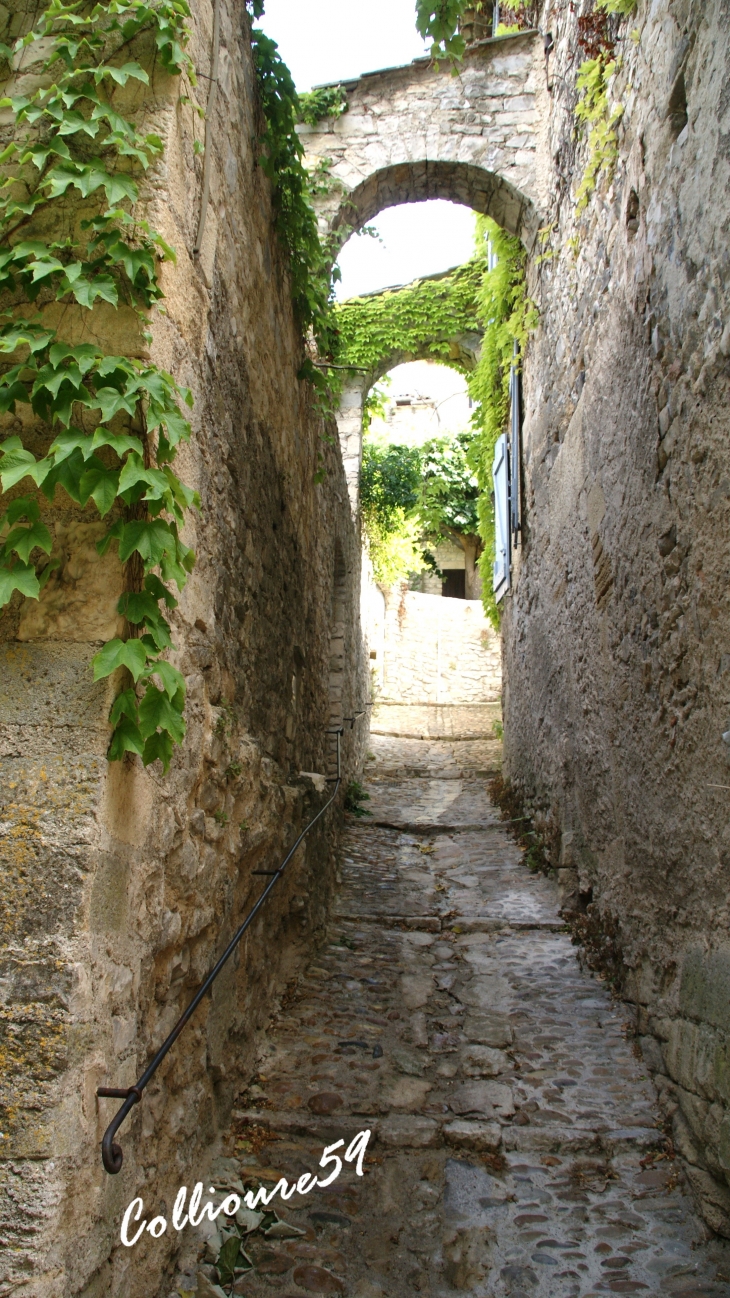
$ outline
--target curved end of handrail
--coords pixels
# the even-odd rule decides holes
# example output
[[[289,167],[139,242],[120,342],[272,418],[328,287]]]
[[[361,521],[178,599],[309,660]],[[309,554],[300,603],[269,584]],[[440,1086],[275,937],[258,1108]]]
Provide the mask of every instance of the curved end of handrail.
[[[138,1087],[130,1088],[125,1092],[108,1088],[98,1088],[97,1094],[101,1096],[108,1095],[126,1096],[123,1104],[105,1131],[102,1141],[102,1160],[106,1172],[111,1175],[115,1175],[121,1170],[123,1163],[123,1152],[120,1146],[114,1139],[119,1128],[135,1104],[141,1101],[142,1095]]]
[[[123,1152],[121,1148],[113,1139],[113,1134],[110,1127],[107,1131],[102,1141],[102,1159],[105,1170],[112,1175],[117,1174],[121,1169],[123,1162]]]

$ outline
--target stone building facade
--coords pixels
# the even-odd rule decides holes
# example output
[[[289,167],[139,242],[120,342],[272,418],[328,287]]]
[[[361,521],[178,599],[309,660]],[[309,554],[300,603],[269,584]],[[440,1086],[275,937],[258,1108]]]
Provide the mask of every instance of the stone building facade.
[[[372,592],[368,643],[378,705],[445,706],[497,703],[501,693],[501,650],[499,638],[487,620],[480,601],[460,598],[445,598],[441,595],[409,590],[403,583],[380,594],[380,607],[376,603],[377,591]]]
[[[603,174],[583,214],[576,211],[575,193],[587,162],[587,145],[575,142],[575,68],[582,59],[579,22],[591,6],[546,5],[540,23],[556,42],[550,61],[548,238],[529,274],[541,321],[527,352],[525,380],[523,543],[514,555],[512,590],[504,604],[506,770],[532,806],[553,819],[561,834],[560,873],[567,907],[586,912],[587,929],[611,944],[625,994],[636,1003],[640,1038],[708,1223],[730,1235],[730,935],[727,922],[730,872],[728,707],[730,430],[728,426],[730,331],[727,231],[730,208],[730,9],[724,0],[640,0],[629,19],[607,23],[621,61],[610,89],[610,107],[622,106],[615,174]]]
[[[358,625],[360,550],[339,452],[297,375],[303,356],[286,270],[273,233],[270,187],[255,159],[261,128],[247,20],[242,5],[222,0],[217,104],[212,122],[211,194],[201,255],[192,256],[200,212],[202,162],[192,147],[197,118],[179,99],[179,85],[159,72],[137,106],[166,147],[143,190],[148,218],[178,252],[177,265],[163,268],[168,314],[154,317],[149,351],[132,312],[77,314],[78,337],[101,336],[128,355],[149,355],[194,391],[193,438],[179,458],[182,478],[200,491],[203,506],[186,533],[198,563],[172,620],[175,662],[187,680],[187,737],[167,776],[133,758],[108,766],[108,711],[116,682],[93,683],[89,659],[116,628],[122,573],[112,550],[100,561],[94,546],[102,527],[95,510],[39,500],[62,564],[37,603],[16,601],[0,622],[0,855],[2,860],[3,950],[0,959],[3,1053],[0,1159],[0,1293],[33,1298],[149,1298],[161,1286],[176,1234],[125,1249],[118,1242],[122,1210],[138,1194],[150,1207],[173,1202],[178,1187],[201,1178],[278,992],[322,922],[335,882],[335,812],[316,829],[120,1133],[125,1162],[118,1176],[108,1176],[100,1163],[100,1138],[120,1102],[95,1096],[98,1085],[127,1087],[136,1080],[263,887],[254,870],[273,870],[327,794],[303,772],[325,772],[333,760],[326,729],[365,704],[368,686]],[[214,6],[195,4],[190,52],[200,73],[210,74]],[[345,779],[356,772],[363,739],[348,727],[344,743]],[[7,39],[22,29],[28,5],[0,9]],[[0,438],[15,428],[7,415]]]

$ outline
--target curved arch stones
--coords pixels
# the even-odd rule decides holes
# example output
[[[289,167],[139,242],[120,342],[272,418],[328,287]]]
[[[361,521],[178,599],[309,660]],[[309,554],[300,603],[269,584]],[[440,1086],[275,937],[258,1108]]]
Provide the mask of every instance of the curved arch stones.
[[[348,95],[348,110],[340,117],[298,127],[310,169],[326,160],[331,182],[327,193],[316,200],[323,232],[341,231],[344,238],[389,205],[444,197],[486,213],[531,247],[545,206],[547,94],[542,43],[536,31],[524,33],[482,41],[470,46],[457,76],[444,61],[437,66],[427,57],[402,67],[384,69],[341,83]]]
[[[478,42],[469,48],[457,76],[445,61],[436,66],[426,57],[403,67],[383,69],[343,83],[348,97],[348,110],[342,116],[299,128],[309,170],[326,165],[325,183],[316,203],[322,233],[342,242],[387,206],[444,197],[489,215],[531,249],[546,208],[547,160],[547,93],[542,43],[536,31],[517,35]],[[353,507],[356,503],[360,458],[362,382],[345,390],[339,420],[343,455]]]

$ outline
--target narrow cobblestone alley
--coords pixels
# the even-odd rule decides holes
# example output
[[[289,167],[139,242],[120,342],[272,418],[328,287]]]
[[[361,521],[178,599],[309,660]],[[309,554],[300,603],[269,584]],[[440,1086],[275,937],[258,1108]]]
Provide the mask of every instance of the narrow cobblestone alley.
[[[343,847],[343,878],[326,943],[288,994],[268,1034],[266,1052],[214,1173],[218,1190],[263,1184],[316,1169],[323,1147],[368,1128],[373,1132],[361,1180],[349,1164],[332,1188],[274,1203],[282,1222],[267,1217],[246,1239],[246,1251],[255,1268],[236,1280],[233,1294],[341,1294],[359,1298],[446,1294],[455,1290],[501,1298],[553,1298],[639,1292],[683,1298],[730,1294],[730,1244],[710,1239],[694,1211],[679,1165],[668,1153],[653,1087],[634,1052],[625,1012],[596,977],[582,970],[558,912],[554,884],[529,873],[485,791],[485,776],[496,760],[495,741],[421,741],[372,736],[369,770],[370,815],[349,827]],[[177,1279],[179,1293],[222,1294],[206,1277],[222,1240],[212,1240],[203,1270]]]

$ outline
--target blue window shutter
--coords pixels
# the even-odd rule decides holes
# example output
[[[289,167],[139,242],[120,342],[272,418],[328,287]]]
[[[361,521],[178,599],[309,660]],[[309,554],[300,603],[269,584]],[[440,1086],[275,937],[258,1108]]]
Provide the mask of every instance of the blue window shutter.
[[[495,555],[493,575],[493,590],[498,603],[510,587],[510,522],[509,499],[509,459],[508,436],[504,433],[496,442],[493,469],[495,522]]]
[[[521,422],[521,392],[520,375],[514,363],[511,368],[510,379],[511,421],[510,471],[510,527],[514,546],[518,544],[521,526],[520,503],[520,465],[521,461],[520,444]],[[517,348],[515,344],[515,355],[517,355]]]

